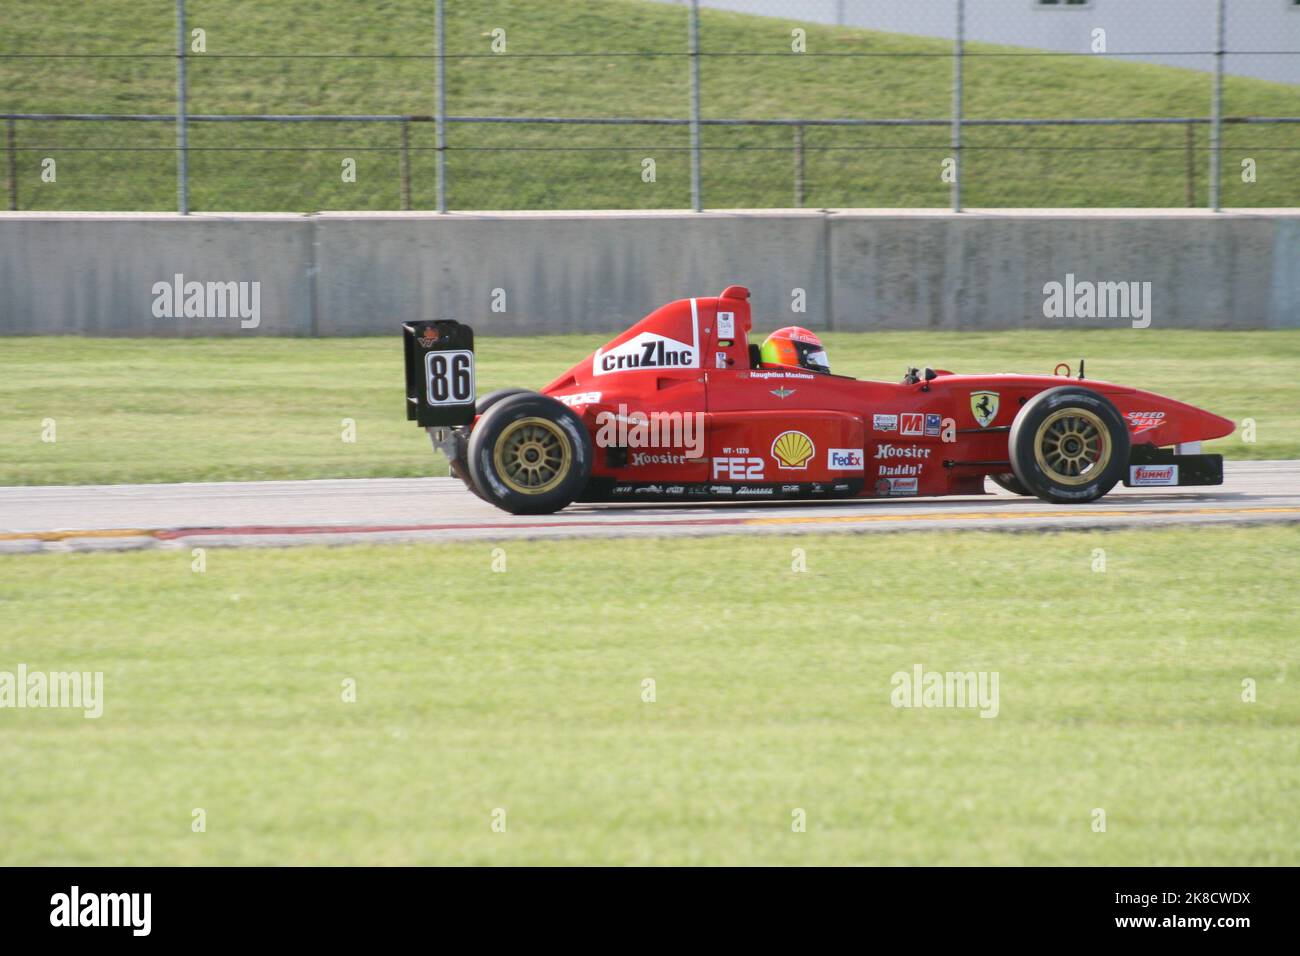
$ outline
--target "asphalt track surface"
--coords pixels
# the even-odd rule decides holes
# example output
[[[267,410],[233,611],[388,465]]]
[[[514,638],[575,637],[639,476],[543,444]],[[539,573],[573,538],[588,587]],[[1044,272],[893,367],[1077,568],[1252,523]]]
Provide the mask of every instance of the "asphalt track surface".
[[[553,538],[958,530],[1030,531],[1209,524],[1252,524],[1300,521],[1300,461],[1225,463],[1225,484],[1209,488],[1117,488],[1104,498],[1088,505],[1062,506],[1009,494],[988,484],[991,494],[934,499],[882,499],[835,502],[633,505],[577,505],[549,516],[515,517],[485,504],[453,479],[379,479],[0,488],[0,553],[131,549],[149,547],[263,546]]]

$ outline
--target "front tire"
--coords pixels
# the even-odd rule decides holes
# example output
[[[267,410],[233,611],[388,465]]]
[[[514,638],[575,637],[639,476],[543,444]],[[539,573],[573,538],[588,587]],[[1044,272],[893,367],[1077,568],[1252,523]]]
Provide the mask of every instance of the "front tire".
[[[1101,498],[1122,479],[1130,455],[1130,439],[1125,421],[1112,403],[1099,393],[1078,386],[1063,386],[1049,389],[1034,396],[1021,408],[1012,424],[1009,437],[1009,453],[1014,474],[1019,483],[1031,493],[1044,500],[1055,503],[1083,503]]]
[[[547,396],[529,393],[507,397],[492,406],[474,427],[470,437],[467,460],[469,474],[477,491],[486,501],[513,514],[548,514],[562,509],[578,497],[589,480],[593,459],[592,438],[580,418],[570,408]]]

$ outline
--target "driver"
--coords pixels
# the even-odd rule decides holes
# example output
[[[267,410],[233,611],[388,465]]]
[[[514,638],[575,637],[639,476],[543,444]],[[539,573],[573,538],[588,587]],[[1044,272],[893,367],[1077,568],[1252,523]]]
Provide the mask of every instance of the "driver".
[[[799,327],[791,326],[776,330],[761,344],[760,353],[762,367],[795,367],[818,373],[829,374],[831,370],[826,353],[821,341],[812,331]]]

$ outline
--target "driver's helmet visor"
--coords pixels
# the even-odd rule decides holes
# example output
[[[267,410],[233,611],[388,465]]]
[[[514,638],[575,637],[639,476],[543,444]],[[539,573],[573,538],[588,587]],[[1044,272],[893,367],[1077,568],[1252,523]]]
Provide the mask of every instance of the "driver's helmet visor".
[[[829,373],[830,369],[829,359],[822,345],[795,341],[794,343],[797,353],[800,366],[807,369],[820,372]]]

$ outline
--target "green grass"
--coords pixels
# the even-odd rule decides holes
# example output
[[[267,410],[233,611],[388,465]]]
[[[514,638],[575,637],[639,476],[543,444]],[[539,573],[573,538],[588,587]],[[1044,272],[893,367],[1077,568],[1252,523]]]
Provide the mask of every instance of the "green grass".
[[[446,465],[404,415],[400,342],[391,339],[97,340],[93,349],[71,347],[69,338],[0,338],[0,404],[0,485],[443,475]],[[1241,423],[1248,416],[1256,421],[1256,443],[1244,443],[1240,431],[1206,447],[1230,458],[1300,458],[1300,331],[1214,332],[1149,330],[988,333],[831,333],[825,337],[837,372],[896,382],[908,365],[930,365],[959,372],[1050,372],[1057,362],[1085,357],[1091,377],[1138,386],[1207,408]],[[480,392],[510,385],[541,387],[602,342],[603,335],[481,339],[478,344]],[[344,418],[355,421],[356,443],[343,442]],[[42,441],[45,420],[53,418],[56,442]]]
[[[686,52],[686,8],[632,0],[459,0],[447,5],[448,109],[451,115],[687,117],[690,77],[685,57],[619,55]],[[207,53],[189,56],[190,113],[434,113],[434,65],[431,59],[394,59],[392,54],[433,54],[433,0],[391,0],[356,5],[345,0],[190,0],[189,26],[207,30]],[[705,118],[947,118],[951,112],[951,45],[946,41],[703,10],[702,45],[702,58],[701,87]],[[452,124],[449,135],[448,199],[453,208],[685,208],[690,204],[689,135],[685,127],[516,127]],[[152,58],[0,59],[0,109],[25,112],[169,113],[175,110],[174,21],[172,0],[97,0],[92,18],[81,3],[7,0],[0,53],[149,53]],[[399,132],[394,124],[193,125],[190,133],[191,203],[196,210],[363,210],[399,208]],[[1185,128],[969,128],[965,140],[964,200],[971,206],[1181,206],[1187,204],[1189,157]],[[1090,56],[972,57],[965,62],[965,115],[970,118],[1143,117],[1208,116],[1211,74]],[[167,123],[18,123],[20,207],[27,209],[173,209],[175,131]],[[948,129],[941,127],[805,130],[807,206],[945,206],[949,198],[939,164],[951,154]],[[793,204],[793,141],[790,129],[704,128],[704,202],[711,207],[783,207]],[[1227,125],[1224,130],[1224,205],[1300,206],[1295,127]],[[1228,76],[1223,107],[1228,116],[1300,115],[1300,88]],[[410,126],[412,197],[416,210],[434,205],[436,140],[431,122]],[[1208,203],[1208,128],[1201,126],[1191,139],[1192,200]],[[809,56],[790,53],[791,28],[806,28],[809,52],[871,56]],[[388,58],[275,58],[282,53],[372,54]],[[1240,162],[1249,156],[1258,162],[1258,182],[1241,183]],[[507,54],[490,55],[491,30],[506,29]],[[57,183],[40,181],[42,158],[58,161]],[[341,182],[342,158],[357,160],[357,182]],[[656,183],[642,183],[642,159],[657,161]],[[1018,50],[971,43],[973,54]],[[572,52],[598,55],[527,57]]]
[[[105,714],[95,721],[68,710],[0,710],[0,864],[331,864],[756,863],[1212,865],[1300,865],[1300,752],[1295,605],[1281,597],[1300,575],[1300,528],[1042,535],[943,534],[507,543],[505,573],[490,571],[492,544],[208,551],[206,573],[192,573],[189,551],[0,557],[0,669],[103,671]],[[998,672],[999,715],[985,720],[972,710],[894,709],[890,676],[919,664],[927,670]],[[791,572],[792,546],[806,550],[807,573]],[[807,833],[791,832],[793,809],[806,811]],[[491,832],[493,809],[506,810],[506,833]],[[206,811],[207,832],[191,832],[193,809]],[[1256,681],[1257,702],[1242,702],[1243,680]],[[1094,808],[1106,811],[1106,833],[1092,832]],[[1097,547],[1106,550],[1106,572],[1091,571]],[[347,679],[356,681],[356,703],[340,700]],[[655,702],[642,702],[643,680],[655,681]]]

